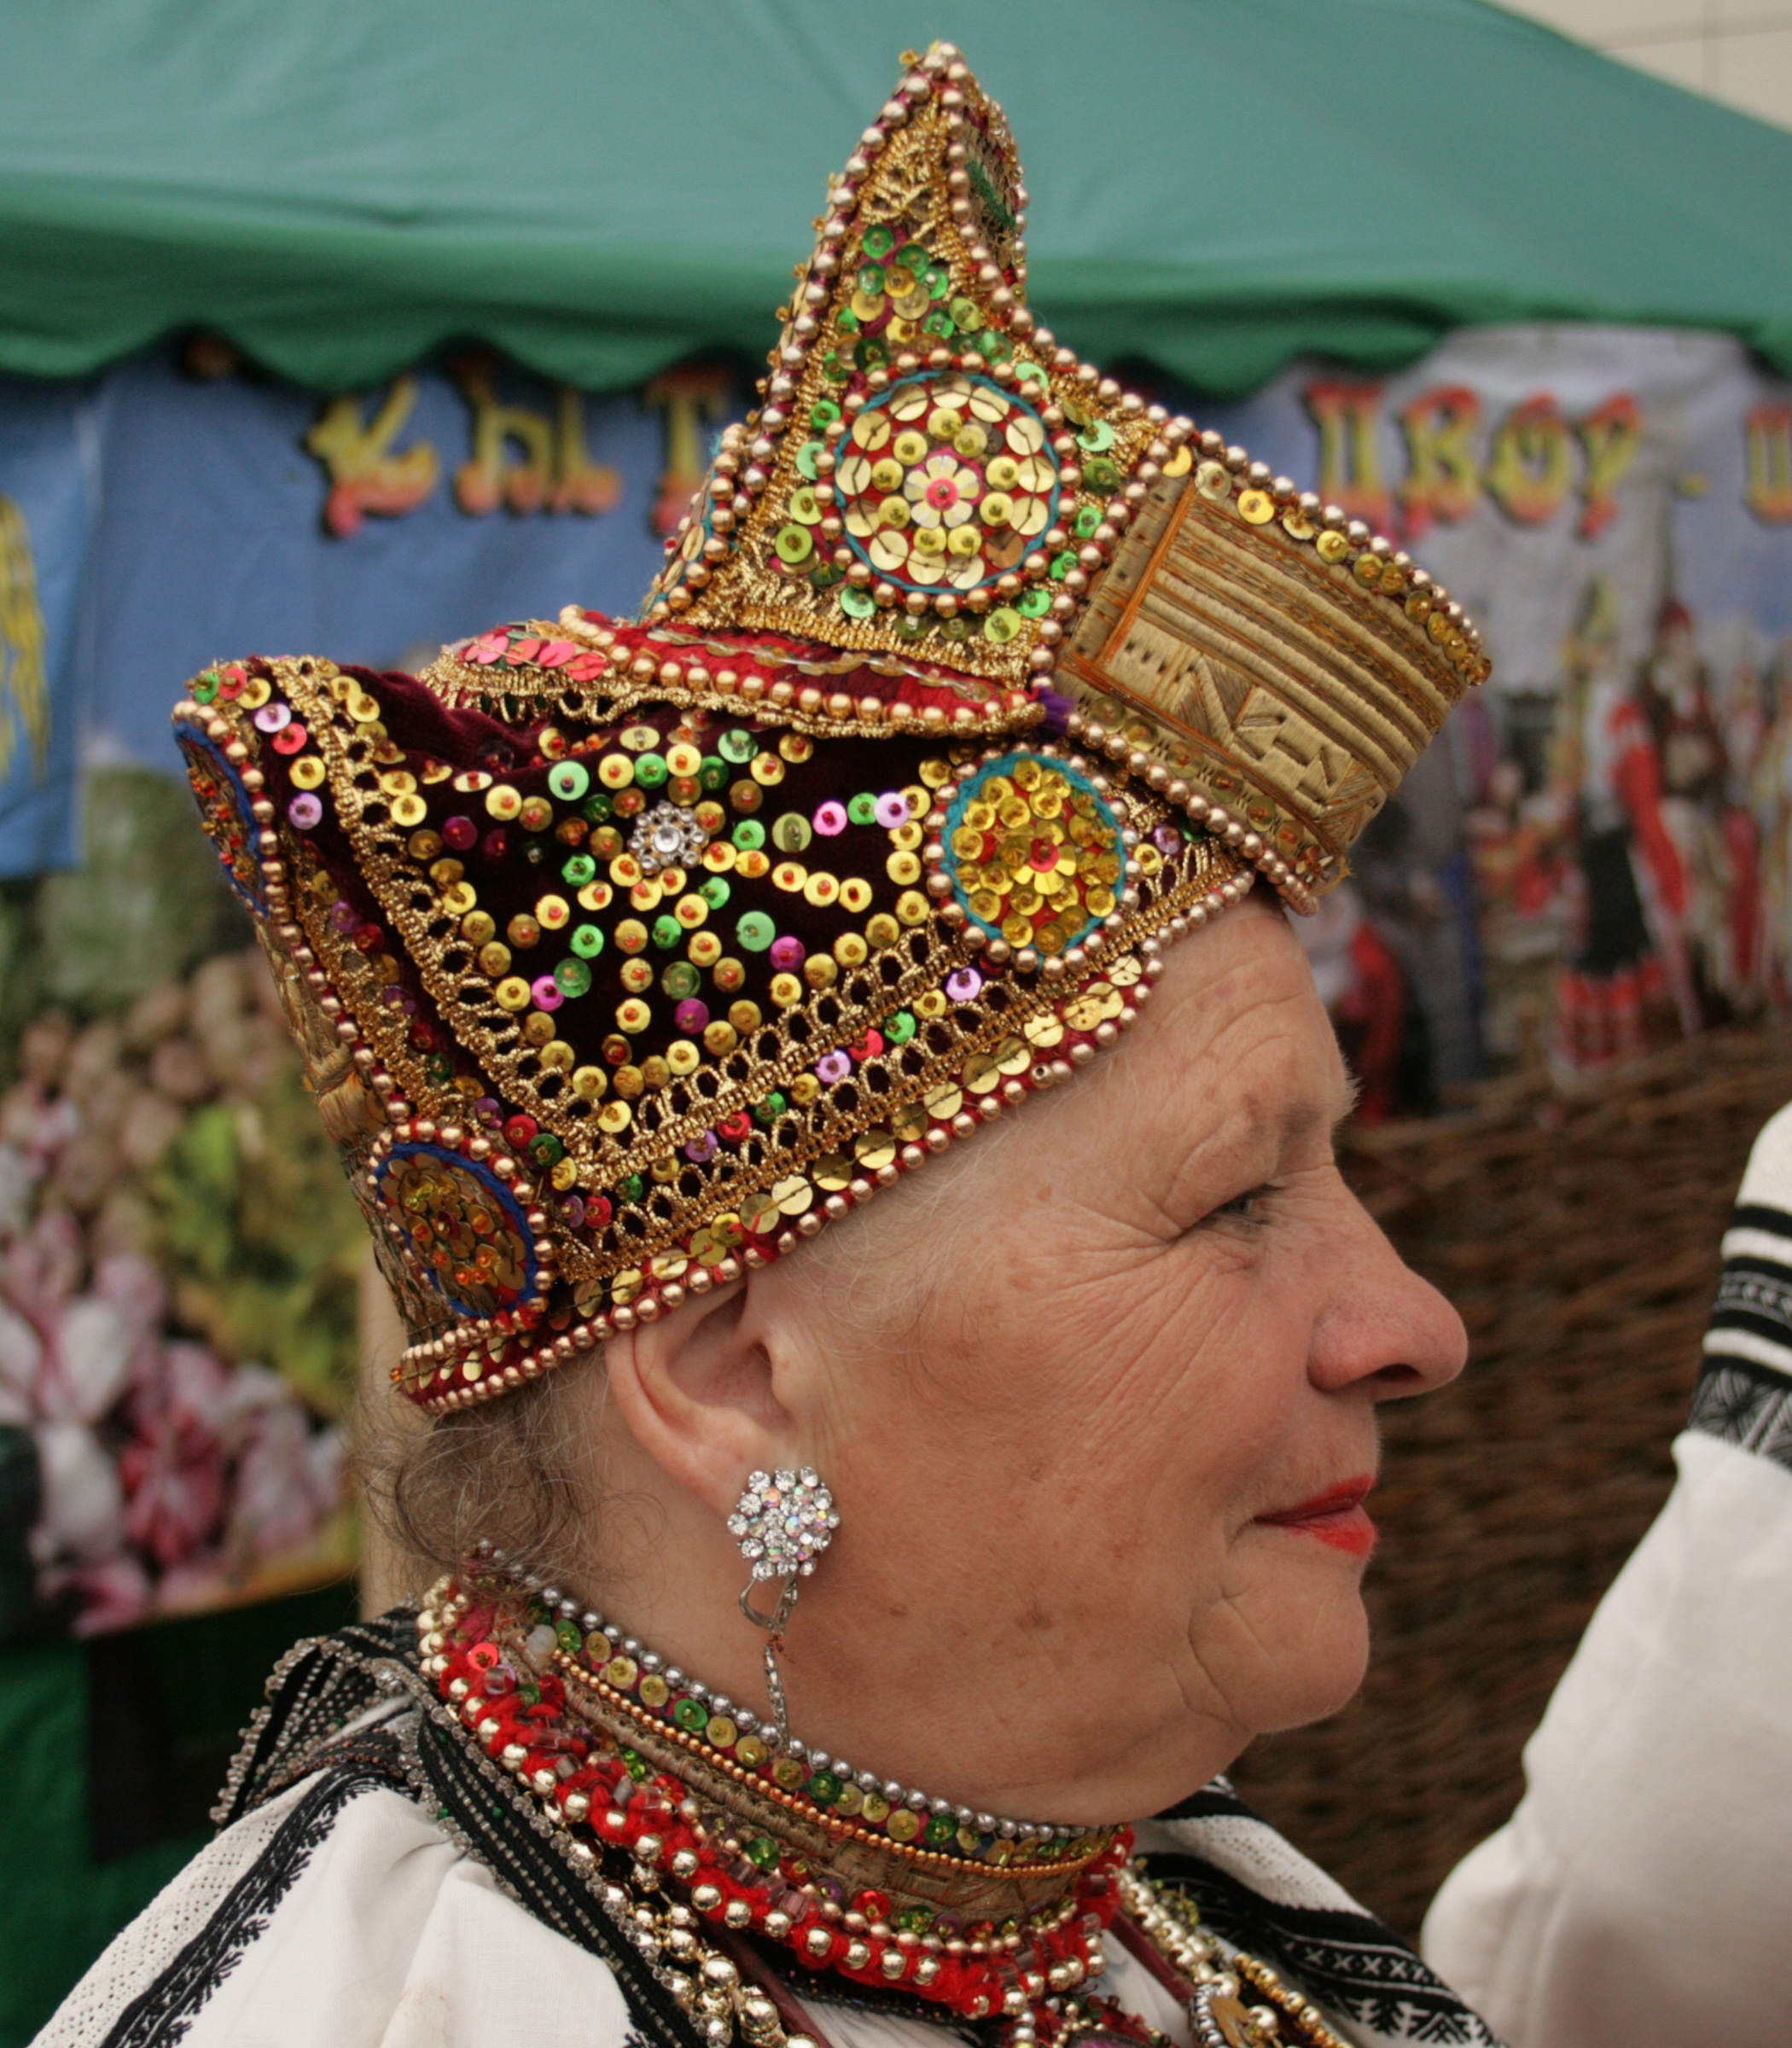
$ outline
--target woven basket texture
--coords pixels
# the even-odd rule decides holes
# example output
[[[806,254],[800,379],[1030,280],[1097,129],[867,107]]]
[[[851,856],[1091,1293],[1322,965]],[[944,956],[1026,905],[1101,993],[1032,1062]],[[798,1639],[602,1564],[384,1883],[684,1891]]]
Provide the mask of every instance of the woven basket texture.
[[[1260,1740],[1233,1772],[1241,1791],[1355,1895],[1411,1938],[1439,1883],[1467,1851],[1506,1819],[1521,1792],[1521,1753],[1598,1600],[1665,1500],[1673,1476],[1669,1449],[1685,1417],[1719,1270],[1719,1239],[1754,1135],[1792,1093],[1792,1032],[1778,1027],[1708,1033],[1568,1096],[1533,1080],[1490,1085],[1464,1114],[1346,1132],[1345,1171],[1405,1257],[1455,1301],[1471,1335],[1469,1370],[1443,1393],[1384,1409],[1384,1475],[1374,1504],[1383,1540],[1365,1588],[1376,1646],[1369,1681],[1349,1709],[1318,1726]]]

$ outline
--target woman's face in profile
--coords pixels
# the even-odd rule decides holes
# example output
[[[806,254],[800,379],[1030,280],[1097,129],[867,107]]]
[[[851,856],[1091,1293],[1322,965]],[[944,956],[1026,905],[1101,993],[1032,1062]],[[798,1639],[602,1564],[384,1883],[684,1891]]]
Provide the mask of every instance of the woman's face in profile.
[[[1377,1470],[1376,1403],[1443,1385],[1461,1369],[1465,1338],[1453,1310],[1402,1265],[1339,1177],[1331,1143],[1350,1088],[1305,961],[1283,917],[1253,902],[1167,952],[1167,969],[1134,1029],[1097,1066],[870,1211],[859,1227],[759,1276],[809,1355],[786,1385],[809,1388],[806,1434],[846,1516],[840,1539],[806,1594],[792,1648],[795,1684],[932,1701],[963,1790],[915,1767],[931,1790],[1069,1822],[1150,1812],[1222,1769],[1252,1736],[1335,1710],[1359,1684],[1368,1644],[1359,1587],[1374,1537],[1361,1503]]]

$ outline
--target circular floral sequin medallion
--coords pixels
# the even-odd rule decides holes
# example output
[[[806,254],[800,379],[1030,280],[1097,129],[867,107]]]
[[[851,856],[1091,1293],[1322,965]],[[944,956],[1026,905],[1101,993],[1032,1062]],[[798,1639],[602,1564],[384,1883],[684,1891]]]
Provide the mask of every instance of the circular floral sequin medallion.
[[[1018,752],[991,761],[961,787],[946,814],[944,870],[968,916],[988,934],[1052,957],[1079,944],[1114,911],[1125,881],[1126,858],[1120,821],[1108,803],[1085,777],[1060,760]]]
[[[538,1276],[524,1211],[513,1193],[481,1166],[436,1147],[416,1143],[395,1145],[377,1169],[378,1197],[401,1230],[413,1265],[453,1308],[464,1316],[487,1316],[511,1307],[538,1292]]]
[[[847,543],[868,566],[898,587],[929,591],[972,591],[1015,569],[1054,521],[1059,493],[1059,472],[1041,418],[1027,402],[983,377],[954,374],[907,378],[860,410],[844,449],[836,480]]]

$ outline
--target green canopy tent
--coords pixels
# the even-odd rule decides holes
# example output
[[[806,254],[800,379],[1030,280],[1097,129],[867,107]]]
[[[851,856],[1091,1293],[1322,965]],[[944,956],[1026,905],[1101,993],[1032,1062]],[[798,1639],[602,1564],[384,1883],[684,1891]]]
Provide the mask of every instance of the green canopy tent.
[[[1548,317],[1727,330],[1792,371],[1792,137],[1619,66],[1479,0],[90,0],[79,9],[9,9],[0,70],[0,368],[44,378],[82,373],[178,327],[209,327],[295,381],[337,389],[382,378],[451,336],[484,339],[550,375],[593,389],[621,387],[707,346],[759,349],[826,179],[893,84],[901,49],[951,38],[1009,110],[1034,190],[1033,298],[1066,339],[1099,358],[1142,354],[1210,395],[1241,393],[1307,350],[1370,369],[1410,360],[1460,324]]]

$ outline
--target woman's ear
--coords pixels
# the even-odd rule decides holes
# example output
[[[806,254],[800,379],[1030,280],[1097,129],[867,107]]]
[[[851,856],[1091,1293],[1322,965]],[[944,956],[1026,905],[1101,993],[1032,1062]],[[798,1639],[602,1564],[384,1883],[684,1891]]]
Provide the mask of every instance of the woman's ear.
[[[730,1513],[751,1471],[796,1463],[794,1422],[775,1394],[772,1361],[747,1316],[749,1282],[743,1280],[716,1294],[689,1300],[672,1313],[610,1337],[604,1346],[609,1393],[636,1442],[670,1477],[719,1515]]]

